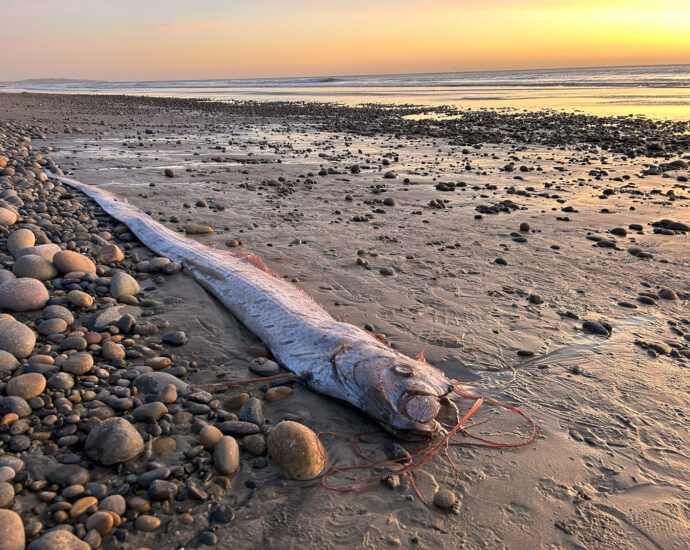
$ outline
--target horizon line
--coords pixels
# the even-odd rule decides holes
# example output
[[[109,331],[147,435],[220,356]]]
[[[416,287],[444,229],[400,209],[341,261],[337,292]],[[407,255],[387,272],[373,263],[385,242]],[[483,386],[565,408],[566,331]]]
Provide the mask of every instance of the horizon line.
[[[401,73],[382,73],[321,75],[306,75],[254,77],[207,78],[182,78],[147,80],[109,80],[85,78],[50,77],[39,77],[2,81],[6,83],[19,83],[34,80],[63,80],[79,82],[94,82],[118,84],[132,82],[145,83],[168,82],[183,82],[204,81],[209,82],[235,80],[282,80],[308,78],[332,78],[355,77],[384,76],[423,75],[444,74],[459,74],[482,73],[548,71],[588,69],[605,69],[645,67],[668,67],[675,66],[679,67],[690,66],[690,63],[661,63],[655,64],[609,65],[575,66],[551,67],[537,67],[517,69],[462,70],[458,71],[417,72]]]

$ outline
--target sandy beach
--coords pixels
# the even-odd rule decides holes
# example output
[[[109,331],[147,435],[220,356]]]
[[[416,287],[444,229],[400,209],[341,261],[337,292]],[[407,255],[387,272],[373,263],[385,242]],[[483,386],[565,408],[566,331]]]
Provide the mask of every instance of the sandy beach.
[[[543,112],[460,111],[449,107],[336,107],[323,104],[221,102],[112,96],[4,93],[0,95],[0,203],[15,214],[15,222],[0,226],[0,264],[11,273],[19,260],[9,248],[13,233],[27,229],[41,242],[84,253],[97,268],[71,280],[62,268],[44,279],[50,298],[36,310],[1,310],[38,333],[35,346],[0,370],[0,400],[9,398],[10,380],[33,372],[53,377],[76,352],[93,355],[92,369],[75,375],[69,388],[49,385],[25,400],[28,414],[17,414],[7,400],[0,415],[15,414],[0,425],[0,481],[13,487],[8,507],[21,517],[29,542],[58,525],[102,548],[182,548],[210,546],[239,548],[619,548],[683,549],[690,537],[688,428],[690,344],[690,182],[690,122]],[[156,420],[133,413],[147,402],[128,386],[136,367],[148,360],[190,387],[256,377],[249,369],[258,340],[179,266],[151,268],[154,255],[83,195],[39,175],[50,166],[77,180],[120,194],[164,225],[218,249],[254,252],[282,276],[300,286],[334,316],[370,331],[407,356],[420,353],[452,379],[476,383],[489,397],[519,408],[537,423],[541,435],[530,445],[514,449],[452,447],[447,452],[456,470],[440,455],[414,476],[418,489],[430,504],[439,490],[450,490],[459,503],[442,510],[419,501],[406,477],[358,492],[340,493],[324,490],[317,480],[287,480],[263,445],[238,435],[240,470],[226,477],[214,465],[213,452],[198,446],[202,429],[236,419],[243,392],[261,400],[265,420],[259,440],[284,418],[349,437],[382,430],[374,421],[347,405],[313,392],[292,381],[278,383],[294,390],[271,403],[262,384],[189,398],[180,391]],[[129,419],[142,438],[143,453],[124,465],[106,465],[84,451],[88,433],[105,417]],[[530,426],[510,412],[487,405],[476,416],[478,434],[509,443],[528,435]],[[80,498],[101,500],[119,494],[127,504],[96,539],[95,509],[74,510]],[[326,435],[321,440],[329,460],[341,466],[360,464],[347,444]],[[50,303],[66,306],[74,317],[58,333],[40,330]],[[112,281],[118,269],[133,277],[141,290],[132,300],[113,298]],[[69,465],[87,472],[68,481],[47,479],[46,472]],[[114,244],[124,253],[121,263],[99,263],[100,248]],[[384,457],[382,439],[368,437],[363,445],[373,456]],[[67,301],[68,291],[78,289],[91,296],[92,306]],[[120,313],[96,330],[93,320],[114,307]],[[152,324],[151,334],[120,325],[127,313],[138,327]],[[104,352],[108,339],[123,349],[112,361]],[[82,338],[84,349],[63,346],[66,338]],[[172,347],[173,335],[183,330],[186,343]],[[412,453],[420,444],[400,441]],[[469,402],[455,399],[462,414]]]

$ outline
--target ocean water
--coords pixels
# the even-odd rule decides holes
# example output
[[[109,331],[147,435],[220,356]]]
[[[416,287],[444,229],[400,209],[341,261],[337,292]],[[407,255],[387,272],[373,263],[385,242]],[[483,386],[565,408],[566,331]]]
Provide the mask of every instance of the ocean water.
[[[450,105],[466,109],[481,109],[538,110],[542,109],[616,116],[643,115],[652,118],[690,120],[690,64],[681,65],[641,66],[415,74],[282,78],[121,82],[85,81],[27,81],[7,84],[6,91],[26,90],[52,92],[143,95],[150,96],[204,98],[226,101],[239,100],[284,101],[324,101],[352,105],[371,103],[430,105]]]

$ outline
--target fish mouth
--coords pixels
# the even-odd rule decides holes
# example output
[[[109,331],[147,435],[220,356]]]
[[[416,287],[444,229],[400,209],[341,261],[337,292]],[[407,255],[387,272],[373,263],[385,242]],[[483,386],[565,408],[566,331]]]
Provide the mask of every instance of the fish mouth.
[[[441,425],[435,420],[430,420],[429,422],[423,423],[415,423],[414,427],[397,429],[393,431],[396,437],[405,440],[412,441],[427,440],[431,438],[441,431]]]
[[[440,411],[440,404],[438,395],[426,393],[408,391],[403,396],[400,402],[400,411],[409,419],[417,423],[426,424],[434,419]]]

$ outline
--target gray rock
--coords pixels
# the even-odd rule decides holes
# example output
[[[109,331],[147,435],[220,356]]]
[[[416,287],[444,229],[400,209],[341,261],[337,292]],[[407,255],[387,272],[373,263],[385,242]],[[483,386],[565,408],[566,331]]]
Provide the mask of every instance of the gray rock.
[[[178,394],[187,395],[190,391],[188,384],[170,374],[163,372],[148,372],[135,377],[133,384],[139,391],[145,394],[157,394],[170,384],[174,385]]]
[[[17,358],[24,358],[30,355],[34,348],[36,340],[36,336],[32,330],[22,323],[11,319],[0,319],[0,349],[12,354]]]
[[[38,325],[37,331],[39,334],[45,336],[54,334],[58,334],[66,331],[68,324],[64,319],[56,318],[51,319],[45,320]]]
[[[179,490],[175,483],[156,478],[156,480],[152,481],[148,489],[148,495],[155,500],[170,500],[174,498]]]
[[[9,253],[13,255],[20,249],[33,246],[35,243],[35,236],[33,232],[28,229],[22,228],[24,229],[18,229],[12,232],[7,239],[7,246]]]
[[[22,278],[20,279],[8,280],[0,285],[0,307],[14,311],[30,311],[43,308],[46,304],[49,298],[49,294],[45,286],[39,280],[28,278]]]
[[[85,451],[94,459],[104,465],[111,465],[126,462],[135,458],[140,454],[144,447],[144,443],[142,437],[132,424],[123,418],[113,417],[102,421],[90,430],[85,443]]]
[[[36,255],[52,263],[53,257],[62,250],[58,245],[51,243],[27,247],[18,250],[14,255],[17,260],[27,255]]]
[[[4,373],[12,372],[19,366],[19,362],[15,356],[8,352],[4,350],[0,350],[0,376]]]
[[[249,368],[250,372],[262,377],[267,377],[276,375],[280,373],[280,368],[278,364],[274,361],[261,357],[255,359],[249,364]]]
[[[60,372],[52,375],[48,378],[47,383],[48,387],[55,390],[61,391],[65,391],[69,390],[73,388],[75,384],[73,376],[68,373],[64,372]]]
[[[5,397],[0,397],[0,416],[10,413],[15,413],[21,418],[31,415],[32,410],[26,400],[17,396],[9,396]]]
[[[30,254],[21,257],[13,265],[12,270],[16,277],[21,278],[31,278],[43,281],[57,277],[57,270],[53,264],[47,260],[39,256]]]
[[[0,269],[0,284],[1,284],[9,280],[13,280],[17,278],[16,277],[13,272],[6,269]]]
[[[70,310],[63,306],[57,305],[49,305],[43,309],[42,314],[43,319],[47,320],[57,318],[62,319],[69,325],[74,324],[74,317]]]
[[[0,481],[0,508],[7,508],[11,504],[14,499],[15,494],[13,485],[4,481]],[[0,548],[2,548],[2,542],[0,542]]]
[[[63,365],[63,370],[74,375],[85,375],[94,365],[93,357],[88,353],[82,352],[83,353],[78,353],[68,358]]]
[[[185,344],[187,340],[186,334],[182,331],[173,331],[165,334],[162,338],[163,342],[167,344],[176,346],[180,346]]]
[[[60,528],[49,531],[39,538],[30,543],[26,550],[91,550],[90,546],[70,532]]]
[[[130,275],[122,271],[118,271],[111,279],[109,294],[116,299],[123,295],[136,295],[141,291],[138,282]]]
[[[136,420],[141,421],[151,422],[159,420],[162,416],[168,412],[167,407],[159,401],[148,403],[135,408],[132,412],[133,415]]]
[[[45,477],[48,482],[58,484],[62,488],[74,485],[84,485],[90,481],[90,472],[86,469],[76,464],[63,464],[55,463],[45,470]]]
[[[255,424],[260,427],[264,424],[264,418],[261,400],[253,397],[246,401],[244,405],[240,409],[238,413],[238,417],[240,421],[249,422]]]
[[[229,420],[221,423],[218,428],[225,434],[242,437],[248,435],[259,433],[260,429],[258,425],[254,423],[241,421]]]

